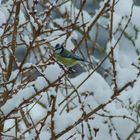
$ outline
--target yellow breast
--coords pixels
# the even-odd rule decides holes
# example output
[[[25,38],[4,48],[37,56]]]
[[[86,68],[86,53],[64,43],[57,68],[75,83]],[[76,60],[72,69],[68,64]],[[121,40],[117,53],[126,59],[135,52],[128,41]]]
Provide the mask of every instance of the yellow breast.
[[[76,59],[62,57],[61,55],[57,55],[56,53],[55,58],[56,60],[61,63],[67,67],[73,67],[75,65],[79,64],[79,61],[75,60]]]

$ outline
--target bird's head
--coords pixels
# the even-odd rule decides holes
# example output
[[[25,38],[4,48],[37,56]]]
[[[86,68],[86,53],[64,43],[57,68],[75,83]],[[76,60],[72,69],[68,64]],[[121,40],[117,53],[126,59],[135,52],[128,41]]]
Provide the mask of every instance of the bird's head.
[[[58,44],[56,44],[54,51],[57,55],[58,54],[62,53],[64,49],[63,44],[62,45]]]

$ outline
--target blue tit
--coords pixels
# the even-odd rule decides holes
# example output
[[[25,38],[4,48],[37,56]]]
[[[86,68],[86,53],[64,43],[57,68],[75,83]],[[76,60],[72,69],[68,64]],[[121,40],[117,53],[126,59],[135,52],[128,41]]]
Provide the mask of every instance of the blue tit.
[[[55,59],[66,66],[67,67],[72,67],[78,64],[80,64],[80,61],[84,62],[88,62],[87,61],[83,59],[69,51],[64,48],[63,43],[62,45],[58,44],[56,44],[54,51],[55,55]]]

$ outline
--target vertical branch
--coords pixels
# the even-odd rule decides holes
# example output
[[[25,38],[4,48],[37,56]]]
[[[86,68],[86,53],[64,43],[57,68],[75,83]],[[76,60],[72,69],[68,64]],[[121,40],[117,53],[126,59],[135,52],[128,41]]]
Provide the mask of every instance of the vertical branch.
[[[82,130],[81,139],[84,140],[85,135],[84,132],[84,126],[83,122],[81,122],[81,126]]]
[[[110,33],[109,31],[110,42],[112,40],[113,28],[113,16],[114,10],[115,0],[113,0],[111,9],[111,13],[110,26]]]
[[[15,136],[17,137],[19,129],[18,118],[15,118]]]
[[[56,110],[55,107],[56,97],[52,97],[54,96],[50,97],[52,98],[52,110],[50,114],[51,114],[51,127],[50,125],[51,132],[51,136],[52,134],[51,140],[55,140],[55,136],[54,127],[54,115]]]
[[[13,31],[12,38],[11,51],[12,51],[10,55],[10,58],[8,67],[7,72],[6,79],[9,80],[12,70],[14,61],[14,55],[17,43],[16,44],[17,31],[19,20],[20,5],[20,1],[15,2],[16,4],[16,9],[14,23]]]
[[[111,48],[111,55],[110,53],[111,57],[110,59],[112,60],[110,60],[112,64],[113,70],[113,76],[112,80],[114,84],[114,94],[116,97],[118,93],[117,92],[118,88],[116,78],[117,75],[115,63],[116,60],[114,58],[114,50],[115,49]]]
[[[0,139],[2,139],[2,133],[4,128],[4,124],[2,123],[0,123]],[[0,115],[0,120],[1,122],[2,118]],[[1,113],[1,112],[0,111],[0,113]]]

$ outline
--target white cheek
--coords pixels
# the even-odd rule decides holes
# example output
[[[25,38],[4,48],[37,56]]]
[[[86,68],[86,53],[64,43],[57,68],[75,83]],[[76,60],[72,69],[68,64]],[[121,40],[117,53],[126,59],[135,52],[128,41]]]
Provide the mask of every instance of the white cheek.
[[[62,51],[60,50],[55,50],[55,53],[58,54]]]

